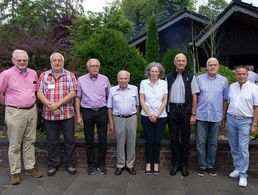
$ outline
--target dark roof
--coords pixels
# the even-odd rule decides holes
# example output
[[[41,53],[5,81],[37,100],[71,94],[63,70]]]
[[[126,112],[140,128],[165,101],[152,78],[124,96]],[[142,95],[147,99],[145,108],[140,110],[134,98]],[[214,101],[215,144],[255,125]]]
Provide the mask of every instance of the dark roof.
[[[159,32],[170,26],[174,24],[182,19],[186,18],[190,18],[197,21],[202,23],[207,24],[209,23],[209,19],[206,17],[196,13],[189,11],[186,9],[183,10],[173,15],[162,22],[158,24],[158,32]],[[146,32],[145,32],[135,37],[128,43],[132,46],[134,46],[140,43],[145,40],[146,40],[147,37]]]
[[[258,18],[258,7],[256,7],[250,4],[242,2],[238,0],[233,0],[217,17],[214,21],[210,22],[210,24],[204,28],[194,40],[197,47],[201,45],[211,34],[212,33],[217,29],[233,14],[237,12],[241,12],[242,13],[253,17]]]

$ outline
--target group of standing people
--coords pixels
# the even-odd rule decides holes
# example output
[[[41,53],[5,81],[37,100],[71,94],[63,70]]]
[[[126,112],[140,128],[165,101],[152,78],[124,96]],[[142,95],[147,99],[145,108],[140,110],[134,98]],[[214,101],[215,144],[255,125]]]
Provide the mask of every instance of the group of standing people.
[[[232,84],[228,90],[228,83],[226,78],[218,74],[219,62],[215,57],[207,60],[207,73],[196,77],[191,73],[185,70],[187,59],[185,55],[181,53],[177,54],[174,60],[175,70],[164,78],[166,72],[160,63],[152,62],[146,67],[145,74],[147,78],[140,83],[139,94],[137,87],[130,84],[130,73],[125,70],[119,71],[117,75],[118,85],[111,87],[108,77],[99,73],[100,69],[100,63],[98,59],[91,58],[87,62],[88,73],[76,79],[73,73],[64,68],[64,56],[56,51],[50,57],[51,69],[43,72],[38,79],[35,71],[27,67],[29,58],[25,50],[14,50],[12,57],[13,67],[0,74],[0,103],[6,106],[5,119],[7,127],[8,139],[10,144],[8,152],[11,176],[11,183],[15,185],[21,183],[21,145],[23,149],[23,158],[25,170],[25,174],[34,177],[42,177],[43,175],[35,165],[35,150],[37,115],[36,98],[43,103],[43,126],[47,136],[48,166],[47,176],[54,176],[61,163],[60,132],[63,131],[64,143],[64,149],[63,162],[69,174],[76,174],[75,161],[75,148],[74,135],[75,121],[82,126],[84,130],[87,159],[87,174],[92,175],[97,170],[102,174],[108,174],[105,165],[107,138],[107,130],[114,131],[116,135],[117,147],[117,157],[115,175],[120,175],[125,168],[130,174],[135,175],[136,171],[134,167],[136,135],[139,117],[143,128],[145,141],[145,175],[159,175],[160,150],[162,137],[167,123],[171,137],[171,164],[170,175],[175,176],[179,169],[183,176],[188,176],[189,143],[191,131],[191,126],[197,123],[196,132],[196,145],[198,161],[198,176],[204,176],[206,172],[213,176],[217,175],[215,165],[219,128],[227,122],[228,137],[235,170],[228,176],[233,177],[239,177],[239,186],[247,186],[247,172],[249,161],[249,155],[248,148],[250,131],[256,132],[258,116],[258,87],[247,80],[248,70],[242,66],[236,67],[236,74],[237,82]],[[95,155],[94,134],[96,128],[98,138],[98,146],[97,159]]]

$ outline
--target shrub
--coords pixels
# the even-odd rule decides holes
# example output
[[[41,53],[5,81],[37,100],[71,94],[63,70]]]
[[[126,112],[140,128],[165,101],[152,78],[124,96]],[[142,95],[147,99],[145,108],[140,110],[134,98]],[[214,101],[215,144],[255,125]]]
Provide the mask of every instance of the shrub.
[[[231,69],[226,66],[222,65],[220,65],[219,72],[219,74],[227,78],[229,85],[235,82],[236,82],[236,78],[234,73]],[[198,72],[197,71],[197,75],[199,75],[203,74],[207,72],[207,70],[203,70]]]
[[[111,84],[117,84],[117,78],[116,76],[119,71],[123,69],[129,71],[131,74],[131,84],[139,85],[140,81],[144,78],[145,61],[137,49],[129,46],[127,41],[123,35],[119,32],[115,30],[110,29],[106,29],[99,34],[94,34],[90,39],[75,47],[74,52],[76,59],[76,63],[80,72],[86,72],[86,61],[90,58],[94,57],[99,59],[101,63],[101,67],[100,72],[105,75],[109,77]]]

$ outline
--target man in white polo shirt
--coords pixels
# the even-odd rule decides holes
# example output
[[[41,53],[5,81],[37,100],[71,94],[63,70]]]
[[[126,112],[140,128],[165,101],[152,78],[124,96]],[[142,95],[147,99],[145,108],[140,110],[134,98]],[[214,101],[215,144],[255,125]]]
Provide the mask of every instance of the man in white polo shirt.
[[[233,163],[235,170],[228,175],[232,178],[240,177],[239,182],[239,186],[243,187],[247,187],[247,171],[249,164],[249,152],[248,148],[249,144],[250,132],[254,133],[256,132],[258,116],[258,87],[254,84],[247,80],[248,76],[248,70],[243,66],[238,66],[236,69],[236,74],[237,82],[230,85],[229,92],[229,105],[227,113],[227,120],[228,138],[231,150],[231,154],[233,159]]]

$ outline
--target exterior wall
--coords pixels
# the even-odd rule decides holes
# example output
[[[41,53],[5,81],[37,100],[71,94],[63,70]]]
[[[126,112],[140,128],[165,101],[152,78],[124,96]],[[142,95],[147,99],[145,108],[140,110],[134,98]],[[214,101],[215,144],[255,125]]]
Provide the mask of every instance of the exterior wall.
[[[229,171],[233,169],[231,157],[228,142],[220,140],[219,143],[217,155],[217,168],[220,170],[227,170]],[[47,160],[46,141],[42,140],[36,143],[36,149],[37,163],[39,167],[47,167]],[[160,164],[162,169],[169,169],[170,165],[170,145],[168,140],[163,140],[161,149]],[[250,145],[250,164],[249,171],[258,170],[258,141],[252,141]],[[81,140],[77,140],[76,149],[77,162],[77,166],[85,168],[86,166],[86,157],[85,150],[84,141]],[[111,140],[108,144],[107,150],[106,165],[109,169],[115,167],[116,153],[116,148],[115,141]],[[138,140],[136,148],[136,160],[135,165],[136,169],[144,169],[145,162],[144,161],[144,144],[143,140]],[[5,140],[0,140],[0,167],[8,167],[8,142]],[[192,169],[196,169],[196,156],[195,141],[191,139],[190,152],[190,156],[189,165]],[[97,150],[97,144],[96,147]]]

